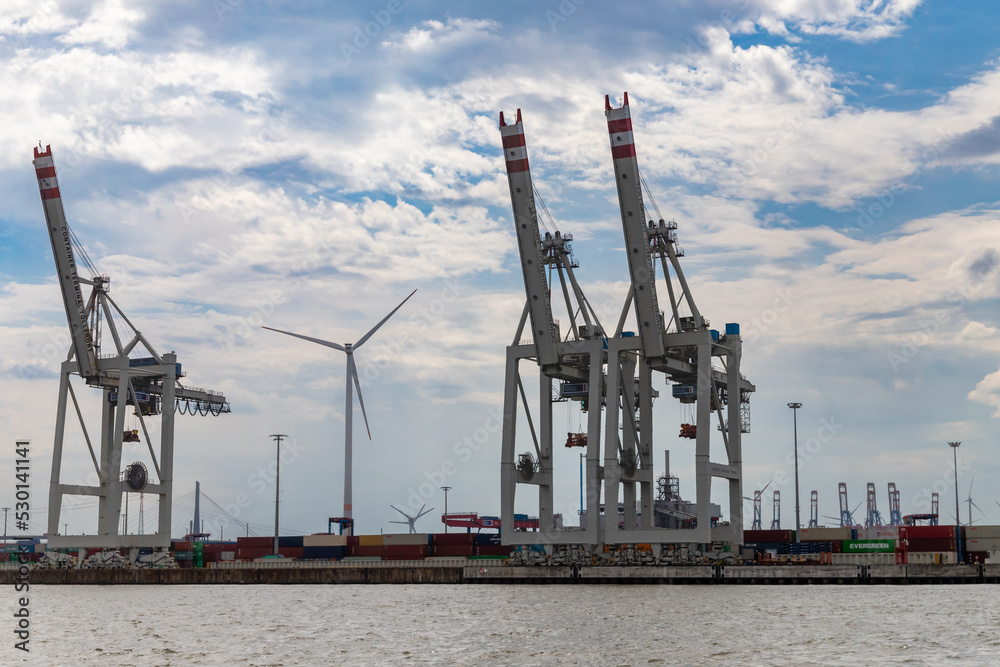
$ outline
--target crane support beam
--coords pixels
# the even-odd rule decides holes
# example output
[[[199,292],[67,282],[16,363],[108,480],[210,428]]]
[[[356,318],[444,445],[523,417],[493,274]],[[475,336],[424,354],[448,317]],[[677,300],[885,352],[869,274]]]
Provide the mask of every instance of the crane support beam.
[[[78,369],[81,376],[91,378],[97,376],[97,360],[92,333],[88,321],[88,311],[76,265],[72,244],[72,238],[65,216],[52,155],[51,147],[47,146],[44,152],[35,147],[33,160],[57,274]]]
[[[547,282],[539,228],[520,109],[518,109],[515,124],[506,125],[502,111],[499,118],[499,128],[501,133],[516,233],[526,294],[532,335],[537,351],[537,362],[543,368],[558,368],[559,358],[557,348],[558,336],[552,313],[549,288]]]
[[[652,257],[645,231],[645,213],[642,198],[641,185],[633,137],[628,98],[626,92],[623,107],[612,109],[609,97],[605,97],[607,119],[629,269],[643,355],[650,361],[662,358],[666,353],[663,337],[663,324],[658,303]]]

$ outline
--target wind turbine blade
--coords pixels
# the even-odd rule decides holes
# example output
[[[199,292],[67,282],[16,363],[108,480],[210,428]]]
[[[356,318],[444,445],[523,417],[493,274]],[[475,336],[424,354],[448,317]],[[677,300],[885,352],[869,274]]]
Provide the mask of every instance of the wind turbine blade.
[[[398,508],[393,505],[390,504],[390,507],[405,517],[408,516]]]
[[[431,508],[425,511],[421,511],[421,513],[419,513],[415,519],[417,519],[429,513],[435,509]]]
[[[354,349],[360,348],[379,328],[409,300],[417,290],[416,289],[408,295],[402,302],[360,339],[352,345]]]
[[[368,422],[358,375],[356,369],[356,365],[353,358],[353,355],[348,355],[349,367],[348,371],[351,375],[356,389],[358,398],[362,411],[370,441],[372,439]]]
[[[342,351],[346,351],[345,347],[339,344],[315,338],[286,331],[279,330],[269,327],[262,327],[262,328],[291,336],[305,340]]]
[[[769,481],[761,490],[761,494],[770,486],[771,482]]]

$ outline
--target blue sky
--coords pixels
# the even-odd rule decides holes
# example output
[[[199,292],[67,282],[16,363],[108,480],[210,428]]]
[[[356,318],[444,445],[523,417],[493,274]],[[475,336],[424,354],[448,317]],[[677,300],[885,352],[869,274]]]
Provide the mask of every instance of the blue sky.
[[[918,510],[927,489],[954,498],[947,440],[961,440],[960,496],[972,491],[987,520],[999,524],[997,422],[1000,417],[1000,323],[998,319],[1000,49],[993,3],[917,0],[716,0],[607,6],[589,1],[456,5],[427,1],[338,4],[311,2],[77,0],[42,9],[24,0],[0,8],[0,78],[5,114],[0,129],[0,266],[0,415],[11,435],[35,442],[35,483],[48,478],[63,317],[30,161],[36,142],[52,144],[69,220],[101,271],[112,276],[112,294],[158,349],[176,349],[192,384],[226,391],[235,413],[222,419],[180,417],[176,461],[178,494],[198,481],[223,506],[249,493],[241,518],[266,527],[272,519],[274,483],[256,484],[274,454],[270,433],[288,433],[297,445],[296,458],[282,473],[283,525],[315,533],[341,510],[344,360],[330,351],[260,330],[261,324],[343,342],[355,340],[415,287],[418,295],[357,354],[374,441],[355,431],[355,513],[364,532],[393,528],[390,505],[421,501],[451,461],[449,509],[499,512],[499,433],[489,425],[502,402],[504,348],[513,336],[524,300],[496,123],[498,112],[522,109],[534,179],[561,231],[574,233],[581,283],[602,317],[615,318],[626,293],[626,271],[603,114],[603,96],[630,93],[639,161],[664,217],[678,220],[686,270],[700,308],[714,323],[741,322],[745,333],[744,370],[757,387],[744,457],[746,495],[788,470],[792,423],[785,403],[798,400],[800,444],[833,422],[839,429],[802,467],[802,503],[817,488],[823,515],[836,514],[836,482],[847,481],[855,505],[871,480],[886,514],[885,484],[899,484],[904,513]],[[693,495],[691,443],[675,437],[682,411],[660,392],[656,450],[670,449],[683,494]],[[557,507],[572,523],[578,500],[576,451],[559,451]],[[580,415],[559,405],[555,431],[576,430]],[[77,434],[78,457],[68,476],[86,476],[88,456]],[[74,530],[92,530],[85,510],[68,517]],[[783,484],[785,525],[790,527],[792,489]],[[425,500],[441,511],[439,491]],[[474,451],[459,444],[479,436]]]

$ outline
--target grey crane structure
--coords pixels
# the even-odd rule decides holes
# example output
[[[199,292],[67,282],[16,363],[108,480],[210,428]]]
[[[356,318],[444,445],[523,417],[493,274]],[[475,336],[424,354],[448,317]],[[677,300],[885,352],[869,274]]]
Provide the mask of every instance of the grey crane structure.
[[[606,111],[631,282],[618,324],[610,336],[601,326],[573,274],[565,236],[540,235],[520,109],[515,123],[508,125],[500,113],[500,126],[527,301],[513,344],[507,348],[501,478],[501,519],[512,522],[517,485],[532,484],[539,486],[539,532],[533,533],[503,532],[504,544],[707,543],[721,541],[738,545],[742,540],[742,469],[741,434],[749,431],[749,396],[755,387],[740,374],[742,347],[738,325],[728,325],[724,337],[710,328],[698,309],[679,261],[684,251],[677,246],[676,223],[646,221],[627,96],[622,107],[614,110],[606,96]],[[695,469],[698,516],[694,528],[662,528],[654,525],[653,424],[653,373],[662,374],[682,401],[697,404]],[[552,479],[551,402],[553,380],[562,380],[559,397],[570,395],[588,406],[586,468],[586,528],[581,531],[556,531],[552,517]],[[534,358],[540,372],[540,423],[537,432],[529,414],[528,425],[536,451],[517,455],[518,398],[529,412],[517,363]],[[559,277],[571,323],[563,339],[553,318],[545,267],[551,267]],[[712,526],[711,481],[717,476],[729,481],[730,523]],[[716,414],[727,456],[725,464],[711,461],[712,414]],[[661,266],[671,308],[669,322],[660,311],[657,294],[657,262]],[[601,528],[599,517],[603,489],[603,506],[623,509],[621,517],[610,517]],[[639,335],[624,331],[630,314],[634,315]],[[521,342],[522,330],[530,323],[531,341]],[[580,327],[576,321],[576,313],[587,321]],[[713,366],[713,358],[721,359],[721,368]]]
[[[173,472],[174,412],[218,415],[230,412],[230,407],[222,393],[187,387],[179,381],[183,374],[175,352],[159,354],[110,296],[110,278],[95,271],[89,280],[78,275],[74,233],[68,226],[59,189],[51,147],[35,148],[33,161],[72,343],[65,361],[61,364],[48,509],[48,547],[53,548],[80,547],[143,547],[168,548],[170,543]],[[71,401],[96,473],[97,484],[69,484],[61,482],[67,417]],[[123,493],[156,494],[159,514],[156,533],[119,535]],[[97,530],[90,535],[59,535],[60,516],[64,496],[96,496],[99,500]],[[71,378],[79,375],[87,386],[103,390],[100,440],[100,458],[96,455]],[[122,468],[125,416],[130,407],[138,418],[156,479],[151,482],[145,465],[138,461]],[[159,415],[159,452],[155,451],[146,419]],[[114,349],[108,354],[101,348],[105,328],[112,338]],[[91,287],[89,297],[84,298],[84,286]],[[119,329],[116,317],[125,325]]]

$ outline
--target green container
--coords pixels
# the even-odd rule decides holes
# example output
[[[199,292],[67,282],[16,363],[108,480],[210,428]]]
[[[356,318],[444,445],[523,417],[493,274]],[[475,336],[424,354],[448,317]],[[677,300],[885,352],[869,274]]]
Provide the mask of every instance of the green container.
[[[887,539],[881,540],[855,540],[843,541],[842,545],[843,553],[895,553],[895,540]]]
[[[192,551],[175,551],[174,554],[174,559],[178,561],[182,561],[193,560],[194,552]]]

